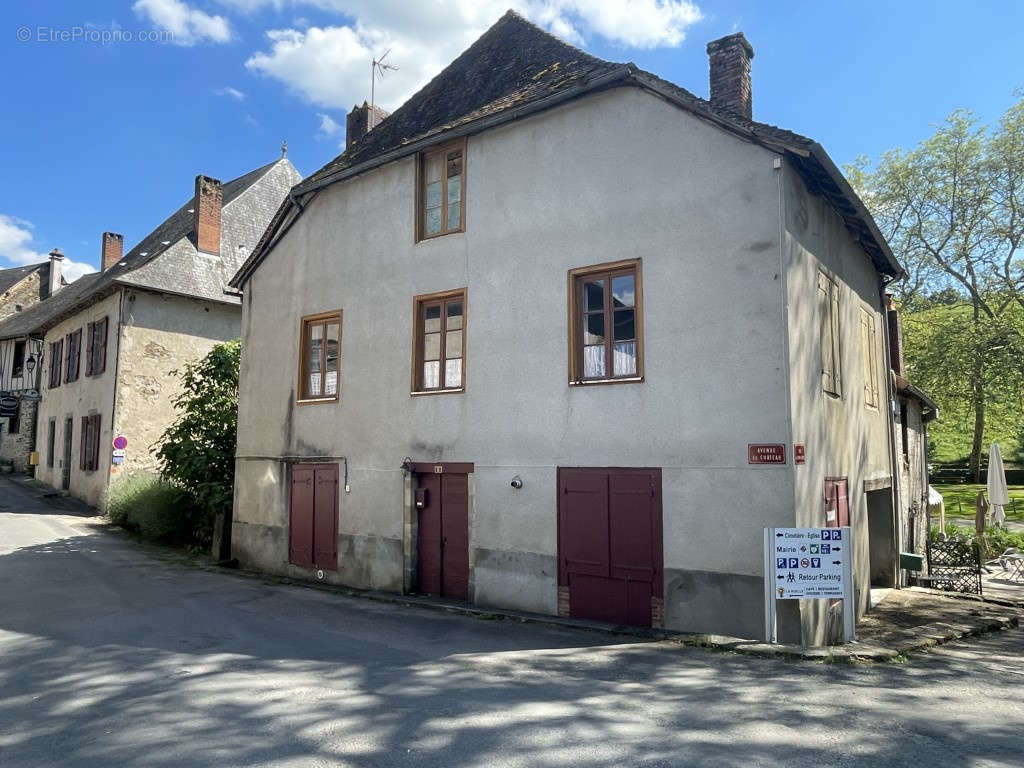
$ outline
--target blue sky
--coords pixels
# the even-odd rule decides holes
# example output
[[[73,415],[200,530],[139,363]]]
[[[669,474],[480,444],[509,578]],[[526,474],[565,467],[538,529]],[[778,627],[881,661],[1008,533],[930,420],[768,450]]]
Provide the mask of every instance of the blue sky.
[[[337,155],[347,108],[369,96],[370,57],[391,47],[390,60],[400,68],[378,83],[378,102],[391,110],[450,61],[510,6],[603,59],[634,62],[702,96],[707,96],[706,42],[741,29],[753,45],[754,117],[817,138],[839,164],[920,141],[952,110],[964,106],[993,123],[1024,88],[1024,69],[1019,64],[1019,33],[1024,27],[1024,2],[792,2],[647,0],[93,0],[37,0],[18,8],[8,2],[0,14],[0,70],[6,73],[0,122],[4,185],[0,185],[0,267],[39,260],[56,245],[69,257],[74,274],[97,267],[101,231],[123,232],[130,248],[190,196],[197,172],[228,180],[278,157],[281,140],[288,139],[290,160],[306,175]],[[137,40],[150,33],[164,41]]]

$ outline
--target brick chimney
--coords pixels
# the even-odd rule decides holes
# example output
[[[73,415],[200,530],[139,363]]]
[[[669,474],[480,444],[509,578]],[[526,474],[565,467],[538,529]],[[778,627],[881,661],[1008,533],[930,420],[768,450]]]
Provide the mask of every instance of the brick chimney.
[[[390,114],[378,106],[371,107],[365,100],[362,106],[354,106],[347,116],[346,123],[346,151]]]
[[[101,259],[101,270],[105,271],[115,264],[122,258],[123,252],[123,235],[111,232],[102,232]]]
[[[49,254],[50,265],[49,268],[49,279],[45,298],[52,296],[62,287],[62,272],[64,257],[63,253],[56,247]]]
[[[753,49],[742,33],[734,33],[706,44],[710,67],[710,100],[713,107],[726,110],[746,119],[752,119],[751,61],[755,55]]]
[[[886,292],[886,312],[888,331],[890,368],[898,375],[904,375],[904,363],[902,333],[902,324],[899,312],[895,307],[892,294]]]
[[[215,255],[220,255],[221,231],[222,196],[222,185],[219,180],[199,174],[195,180],[195,196],[193,204],[194,235],[197,249],[202,252]]]

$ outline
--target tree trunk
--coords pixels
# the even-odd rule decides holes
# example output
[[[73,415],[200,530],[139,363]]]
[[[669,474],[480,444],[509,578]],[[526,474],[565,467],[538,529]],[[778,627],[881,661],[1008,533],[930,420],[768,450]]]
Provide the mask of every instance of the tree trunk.
[[[975,338],[976,342],[973,352],[973,361],[971,381],[972,391],[972,401],[975,417],[972,446],[969,462],[970,473],[974,483],[982,483],[981,460],[985,422],[984,346],[981,342],[979,310],[976,303],[974,310]]]

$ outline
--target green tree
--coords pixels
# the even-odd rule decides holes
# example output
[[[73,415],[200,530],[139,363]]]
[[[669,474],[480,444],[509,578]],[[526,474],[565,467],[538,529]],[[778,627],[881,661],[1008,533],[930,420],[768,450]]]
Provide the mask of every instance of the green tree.
[[[966,312],[952,311],[938,332],[925,332],[908,322],[908,334],[920,333],[921,339],[908,338],[908,369],[924,386],[930,383],[941,404],[954,410],[967,406],[971,415],[969,465],[976,479],[980,479],[986,424],[991,406],[1019,389],[1021,340],[1019,309],[1024,308],[1024,263],[1021,245],[1024,240],[1024,99],[1009,109],[994,130],[981,126],[969,111],[956,111],[913,151],[889,151],[873,166],[863,158],[848,170],[850,180],[867,204],[908,273],[908,278],[894,288],[901,305],[908,314],[929,308],[928,296],[942,297],[948,305],[951,291],[959,295]]]
[[[207,525],[211,527],[218,514],[230,514],[233,493],[240,350],[240,340],[234,340],[216,345],[203,359],[187,363],[180,375],[183,389],[173,402],[178,415],[176,420],[163,434],[157,455],[162,476],[187,492],[196,506],[206,514]]]

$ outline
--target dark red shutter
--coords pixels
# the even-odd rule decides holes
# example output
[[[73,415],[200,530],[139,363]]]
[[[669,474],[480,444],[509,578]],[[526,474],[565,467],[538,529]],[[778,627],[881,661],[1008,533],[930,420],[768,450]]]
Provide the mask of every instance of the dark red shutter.
[[[94,327],[96,325],[92,322],[87,323],[87,333],[86,376],[91,376],[93,373],[94,339]]]
[[[314,504],[314,482],[315,472],[311,467],[299,465],[292,466],[290,512],[289,562],[297,565],[313,566]]]
[[[96,413],[93,417],[93,444],[91,453],[92,463],[91,467],[94,471],[99,469],[100,461],[101,431],[101,414]]]
[[[560,472],[560,507],[559,511],[560,569],[566,579],[560,583],[568,584],[568,573],[605,577],[609,576],[609,542],[607,477],[604,473],[563,469]]]
[[[100,361],[98,373],[103,373],[105,370],[107,355],[108,323],[108,317],[104,317],[102,321],[102,326],[100,346]]]
[[[313,522],[314,564],[321,568],[337,570],[337,499],[338,467],[334,465],[315,468],[314,473],[314,518]]]
[[[469,579],[468,504],[468,474],[445,474],[441,475],[442,574],[442,588],[444,596],[458,600],[465,601],[469,599],[468,583]]]
[[[442,581],[442,559],[441,474],[418,474],[418,493],[422,495],[425,505],[417,510],[417,562],[418,592],[427,595],[439,595],[443,594]]]
[[[87,466],[87,447],[89,443],[87,436],[89,423],[89,417],[81,417],[81,423],[80,446],[80,470],[86,470]]]

